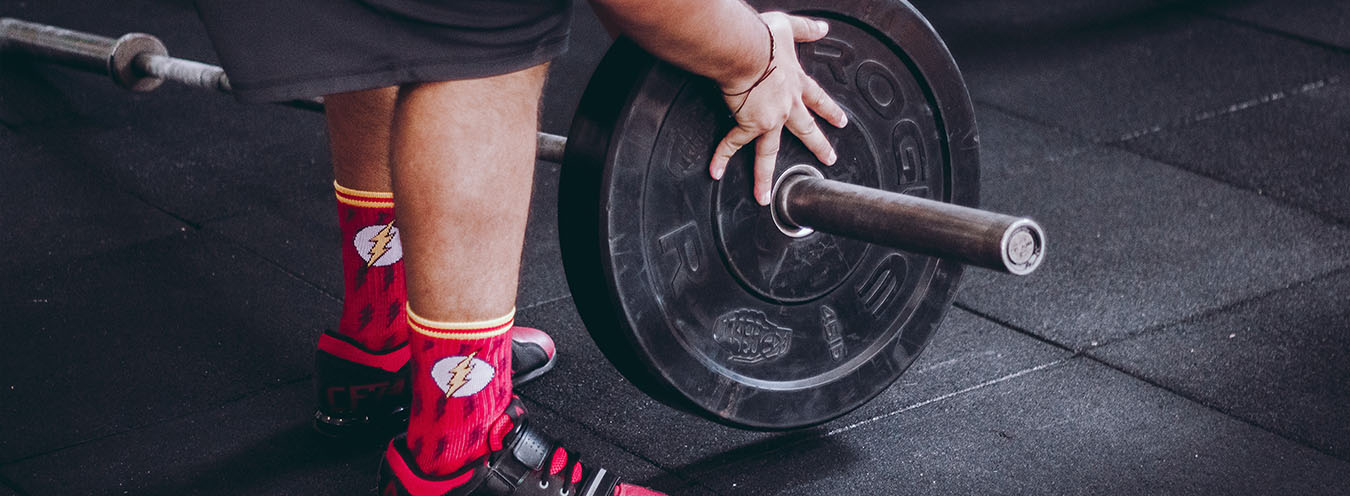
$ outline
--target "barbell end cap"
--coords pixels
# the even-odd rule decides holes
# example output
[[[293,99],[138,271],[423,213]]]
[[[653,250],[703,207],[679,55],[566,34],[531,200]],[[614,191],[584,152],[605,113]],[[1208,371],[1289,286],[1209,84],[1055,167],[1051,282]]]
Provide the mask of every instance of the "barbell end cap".
[[[567,144],[567,137],[538,131],[537,136],[536,159],[542,161],[557,163],[562,163],[564,157]]]
[[[168,56],[167,48],[157,37],[143,33],[128,33],[117,39],[108,62],[108,72],[117,84],[133,92],[148,92],[157,88],[165,81],[161,78],[147,74],[137,63],[137,58],[143,55],[153,55]]]
[[[1043,230],[1034,220],[1023,218],[1012,223],[1005,231],[1000,244],[1000,250],[1004,265],[1008,273],[1015,275],[1024,276],[1030,274],[1036,270],[1045,258],[1046,238]]]

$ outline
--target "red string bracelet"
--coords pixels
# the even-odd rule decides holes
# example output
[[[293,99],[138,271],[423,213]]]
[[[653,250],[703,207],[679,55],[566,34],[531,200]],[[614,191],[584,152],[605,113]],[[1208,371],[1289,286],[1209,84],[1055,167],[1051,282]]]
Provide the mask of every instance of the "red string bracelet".
[[[760,19],[769,35],[770,47],[769,59],[763,74],[747,89],[743,91],[735,93],[729,93],[723,92],[724,96],[731,97],[735,96],[746,95],[746,97],[733,112],[733,116],[737,115],[744,106],[748,100],[748,94],[769,77],[777,69],[773,64],[775,57],[775,40],[771,28],[761,19]]]

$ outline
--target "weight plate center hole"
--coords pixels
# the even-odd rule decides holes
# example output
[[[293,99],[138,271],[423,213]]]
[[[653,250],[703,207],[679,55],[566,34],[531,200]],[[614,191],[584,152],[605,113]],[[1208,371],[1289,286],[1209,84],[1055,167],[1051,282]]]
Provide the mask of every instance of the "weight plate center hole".
[[[798,164],[787,169],[777,179],[773,187],[770,205],[772,219],[778,230],[789,237],[798,238],[805,237],[815,232],[811,228],[798,225],[790,221],[786,213],[788,195],[784,194],[785,185],[790,183],[799,178],[805,177],[824,178],[823,174],[815,167],[805,164]]]

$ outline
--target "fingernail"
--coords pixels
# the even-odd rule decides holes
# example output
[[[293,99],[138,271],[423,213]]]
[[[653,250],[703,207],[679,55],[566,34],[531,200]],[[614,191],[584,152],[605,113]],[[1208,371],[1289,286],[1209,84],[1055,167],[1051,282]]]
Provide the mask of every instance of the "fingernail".
[[[711,175],[714,180],[720,180],[723,174],[723,171],[719,169],[716,169],[712,170]]]
[[[827,165],[833,165],[837,160],[837,156],[836,152],[832,151],[831,150],[830,156],[829,154]]]
[[[825,21],[821,21],[817,20],[816,23],[818,28],[823,31],[827,31],[828,29],[828,25]]]
[[[757,202],[762,206],[767,206],[769,203],[769,193],[761,193],[758,195]]]
[[[841,121],[839,127],[842,128],[848,125],[848,119],[846,113],[845,115],[841,115]]]

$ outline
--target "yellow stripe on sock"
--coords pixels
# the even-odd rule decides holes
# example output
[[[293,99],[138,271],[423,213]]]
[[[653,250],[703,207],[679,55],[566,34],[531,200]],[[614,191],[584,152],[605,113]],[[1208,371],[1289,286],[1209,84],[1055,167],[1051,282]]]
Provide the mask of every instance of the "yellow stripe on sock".
[[[371,208],[393,208],[395,204],[392,200],[374,201],[368,201],[349,198],[341,193],[335,195],[339,203],[341,203],[353,206]]]
[[[418,316],[408,305],[405,306],[409,322],[412,330],[426,336],[439,339],[470,340],[484,339],[501,335],[510,330],[514,321],[514,308],[504,316],[487,320],[471,322],[449,322],[437,321]]]
[[[371,200],[382,199],[391,200],[395,197],[392,192],[374,192],[364,191],[346,187],[341,185],[336,181],[333,182],[335,189],[338,193],[350,196],[356,196]]]

